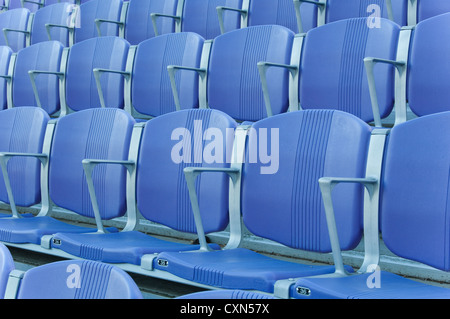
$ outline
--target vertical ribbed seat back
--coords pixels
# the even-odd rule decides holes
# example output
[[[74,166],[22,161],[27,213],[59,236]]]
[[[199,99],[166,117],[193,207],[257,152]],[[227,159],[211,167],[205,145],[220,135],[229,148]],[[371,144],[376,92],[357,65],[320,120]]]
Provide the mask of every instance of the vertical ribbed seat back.
[[[298,33],[297,21],[294,6],[293,0],[260,0],[258,1],[250,1],[249,16],[249,26],[262,25],[281,25],[288,28],[294,32],[294,33]],[[305,16],[305,24],[307,20]],[[306,16],[306,12],[304,15]],[[312,13],[311,18],[312,20]]]
[[[450,31],[448,27],[450,20],[450,12],[439,16],[428,19],[417,24],[414,31],[411,45],[410,54],[408,76],[408,99],[410,108],[416,115],[421,116],[433,113],[446,111],[450,110],[450,94],[447,83],[450,81],[450,64],[446,62],[450,53],[450,42],[443,40],[450,36]]]
[[[135,122],[128,113],[123,110],[108,108],[90,109],[70,114],[59,119],[54,134],[54,140],[50,156],[50,196],[56,205],[73,211],[87,217],[94,217],[90,196],[82,164],[82,159],[95,159],[124,160],[128,159],[129,145],[133,126]],[[100,212],[103,219],[109,219],[123,215],[126,210],[125,190],[126,186],[126,169],[118,165],[99,165],[94,169],[93,180],[99,205]]]
[[[125,37],[132,45],[136,45],[145,40],[154,37],[155,33],[150,14],[153,13],[157,13],[171,15],[176,15],[177,0],[130,0],[127,12],[125,31]],[[175,24],[173,20],[169,18],[159,18],[157,21],[157,29],[160,35],[161,34],[171,33],[175,31]]]
[[[187,185],[183,171],[184,167],[228,167],[229,163],[230,147],[233,141],[234,129],[236,125],[235,121],[225,114],[219,111],[207,109],[193,109],[169,113],[153,119],[147,122],[142,138],[138,162],[137,181],[137,198],[138,208],[143,216],[149,220],[160,223],[180,231],[195,233],[196,231]],[[203,223],[206,232],[223,230],[228,225],[228,176],[222,173],[206,174],[197,177],[196,186]]]
[[[134,107],[138,112],[151,116],[158,116],[176,110],[167,66],[172,65],[180,65],[197,68],[200,66],[200,62],[204,39],[200,36],[194,33],[171,33],[147,40],[139,44],[135,57],[132,82],[132,103]],[[185,109],[198,107],[198,73],[190,71],[180,71],[176,73],[177,90],[178,89],[181,108]]]
[[[219,20],[216,8],[222,6],[240,9],[242,4],[242,0],[185,0],[182,16],[182,26],[181,31],[188,32],[194,32],[206,39],[213,39],[221,34]],[[224,23],[225,31],[234,30],[240,28],[240,14],[230,11],[224,13]]]
[[[0,111],[0,152],[38,153],[42,153],[42,147],[46,128],[49,117],[47,113],[41,109],[34,107],[19,107],[11,109]],[[41,165],[38,159],[30,157],[14,157],[9,160],[8,165],[8,172],[15,202],[19,206],[30,206],[40,202],[40,177]],[[2,176],[0,176],[0,200],[4,202],[9,203],[4,181]]]
[[[88,260],[71,260],[55,262],[30,269],[26,272],[23,278],[18,292],[17,299],[142,299],[142,295],[138,287],[131,277],[121,269],[112,265]]]
[[[370,126],[354,116],[344,112],[329,110],[308,110],[281,114],[260,121],[254,124],[249,136],[246,161],[244,166],[242,196],[242,211],[244,223],[253,234],[276,241],[293,248],[319,252],[329,252],[331,248],[321,194],[318,181],[322,177],[365,177],[366,160],[371,131]],[[337,186],[333,192],[334,204],[341,249],[352,249],[358,244],[362,234],[362,219],[363,191],[359,185],[348,184]]]
[[[250,121],[257,121],[267,116],[260,76],[258,70],[257,63],[261,61],[286,64],[290,64],[291,51],[294,33],[285,27],[272,25],[250,27],[229,32],[217,37],[214,41],[211,52],[208,76],[208,103],[210,108],[221,110],[237,120]],[[270,68],[267,72],[267,78],[273,114],[277,114],[286,111],[288,107],[288,71],[280,68]]]
[[[386,19],[380,19],[381,28],[368,28],[365,17],[356,19],[342,20],[313,29],[306,36],[301,64],[299,87],[299,97],[301,109],[334,109],[348,112],[368,122],[374,120],[367,78],[363,58],[368,57],[374,57],[395,60],[398,38],[399,26]],[[394,103],[394,70],[392,66],[379,64],[374,70],[381,118],[385,117],[390,114]]]
[[[394,253],[402,257],[421,262],[442,270],[450,271],[450,255],[448,247],[450,231],[448,215],[450,208],[450,112],[443,112],[421,117],[401,124],[394,127],[390,134],[387,149],[382,183],[381,220],[383,239],[387,247]]]
[[[36,12],[33,19],[31,34],[31,44],[47,41],[49,40],[46,25],[47,24],[63,26],[61,27],[50,27],[50,35],[52,40],[61,42],[65,46],[69,46],[69,33],[66,27],[70,26],[69,22],[72,5],[66,2],[61,3],[57,3],[43,7]]]
[[[118,71],[125,71],[127,56],[129,47],[129,43],[125,40],[117,37],[99,37],[83,41],[72,46],[69,54],[66,75],[66,98],[68,106],[72,110],[77,111],[89,108],[97,108],[101,106],[98,92],[93,71],[94,68],[101,68],[110,69]],[[123,108],[124,104],[124,97],[123,86],[124,80],[122,75],[118,74],[105,73],[101,75],[101,84],[106,107],[117,108]]]
[[[28,72],[34,70],[54,72],[59,72],[63,47],[61,43],[57,41],[46,41],[29,46],[19,51],[16,59],[13,77],[13,102],[14,106],[38,106]],[[60,110],[59,79],[55,74],[40,74],[35,77],[36,87],[38,91],[39,99],[42,107],[47,113],[52,114]]]

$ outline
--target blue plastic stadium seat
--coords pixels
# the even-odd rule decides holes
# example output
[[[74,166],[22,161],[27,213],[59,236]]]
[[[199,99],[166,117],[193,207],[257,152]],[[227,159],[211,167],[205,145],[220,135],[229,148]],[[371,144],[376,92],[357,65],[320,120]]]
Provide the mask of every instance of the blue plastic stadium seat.
[[[108,160],[122,160],[127,159],[132,128],[135,122],[127,112],[117,109],[105,108],[103,109],[91,109],[78,112],[63,117],[50,125],[55,125],[52,142],[50,150],[44,150],[47,159],[49,199],[42,197],[48,202],[50,198],[55,205],[72,211],[86,217],[94,217],[93,206],[90,199],[89,192],[83,169],[82,161],[85,157]],[[19,243],[31,243],[40,245],[42,236],[54,234],[59,231],[76,232],[91,232],[97,229],[90,227],[83,227],[63,222],[50,216],[48,205],[42,204],[41,212],[34,218],[2,218],[0,222],[1,241]],[[93,173],[93,184],[98,188],[97,200],[102,216],[109,219],[124,215],[126,211],[125,202],[125,188],[126,172],[119,167],[112,167],[104,165]],[[16,180],[12,174],[10,180]],[[24,108],[15,108],[21,110]]]
[[[420,0],[418,1],[417,12],[417,21],[419,22],[432,17],[449,12],[450,12],[450,4],[448,1],[442,0],[433,1],[427,0]]]
[[[10,47],[6,46],[0,46],[0,109],[3,110],[7,108],[8,99],[7,96],[7,92],[8,72],[11,56],[13,52],[12,51]]]
[[[447,224],[447,216],[449,201],[450,125],[450,112],[442,112],[421,117],[396,125],[390,133],[385,156],[383,173],[380,183],[380,213],[382,237],[388,249],[395,254],[406,259],[422,263],[446,272],[450,270],[450,258],[447,246],[449,231]],[[450,298],[450,288],[428,285],[384,271],[373,273],[337,278],[301,278],[292,288],[291,295],[300,298],[378,298],[425,299]],[[307,297],[297,292],[298,287],[310,289],[310,295]],[[374,276],[378,276],[378,286],[373,287],[367,283],[374,280]],[[351,201],[350,197],[345,199]]]
[[[315,0],[320,4],[316,5],[309,3],[303,3],[302,0],[293,0],[296,5],[297,14],[301,14],[302,19],[301,24],[304,33],[318,26],[341,20],[352,18],[365,18],[368,26],[372,25],[376,27],[376,19],[381,18],[390,18],[387,5],[385,0],[348,0],[344,1],[336,0],[331,0],[323,1]],[[402,26],[407,25],[408,0],[392,0],[392,20]],[[315,9],[311,8],[315,5]]]
[[[247,156],[243,167],[242,193],[241,206],[243,221],[249,231],[255,235],[266,238],[295,249],[326,253],[330,251],[331,247],[322,205],[318,179],[329,174],[347,175],[355,177],[364,176],[368,145],[371,133],[369,125],[350,114],[344,112],[331,110],[308,110],[281,114],[258,121],[252,126],[247,147]],[[295,263],[266,256],[244,248],[237,248],[208,252],[162,252],[154,262],[154,267],[194,282],[229,289],[245,289],[256,290],[272,293],[275,282],[279,280],[334,272],[334,267]],[[353,249],[359,243],[362,233],[361,225],[362,215],[362,189],[354,185],[345,185],[338,191],[358,199],[354,202],[342,200],[336,203],[337,221],[338,228],[342,228],[340,242],[342,249]],[[277,147],[270,152],[279,155],[272,158],[270,165],[264,160],[255,160],[257,143],[267,143],[268,147]]]
[[[367,28],[366,18],[355,18],[330,23],[314,29],[307,33],[304,43],[300,65],[299,96],[299,104],[302,109],[336,109],[351,113],[367,122],[372,122],[374,117],[363,58],[370,56],[392,60],[396,59],[399,28],[397,24],[385,19],[380,19],[380,28]],[[392,111],[394,103],[394,70],[392,65],[376,65],[375,72],[376,85],[381,118],[388,116]]]
[[[155,36],[155,32],[150,14],[153,13],[158,13],[168,15],[176,15],[176,11],[178,0],[129,0],[125,26],[125,39],[133,45],[136,45],[145,40]],[[173,20],[170,18],[159,18],[157,21],[157,29],[160,34],[172,33],[175,32],[175,26]]]
[[[11,297],[15,299],[143,299],[142,294],[133,279],[126,272],[119,268],[114,266],[93,261],[72,260],[51,263],[35,267],[25,272],[16,295]]]
[[[52,40],[61,42],[65,46],[70,46],[69,37],[69,31],[71,14],[73,5],[66,2],[62,2],[46,6],[38,10],[34,15],[34,16],[31,28],[31,44]],[[48,29],[50,34],[50,39],[48,33]]]
[[[119,24],[115,23],[120,21],[123,1],[121,0],[91,0],[81,4],[79,9],[80,21],[80,26],[75,28],[75,43],[94,37],[103,36],[119,36]],[[102,20],[100,24],[100,35],[98,32],[96,22],[97,19]]]
[[[446,38],[450,33],[447,27],[450,22],[450,13],[446,13],[423,21],[418,23],[414,31],[411,45],[408,69],[408,82],[407,98],[410,108],[417,116],[421,116],[433,113],[446,111],[450,110],[450,93],[445,84],[450,80],[450,66],[445,62],[450,51],[450,46],[448,42],[441,40]]]
[[[10,272],[15,269],[15,266],[14,261],[10,252],[7,247],[3,244],[0,243],[0,299],[3,299],[6,289]]]
[[[19,51],[16,58],[11,82],[12,88],[12,103],[11,107],[26,106],[39,106],[51,115],[60,110],[59,79],[55,73],[59,72],[63,47],[61,43],[57,41],[46,41],[29,46]],[[47,72],[51,74],[35,73],[34,77],[34,81],[37,91],[37,98],[35,95],[29,73],[34,71]]]
[[[210,291],[205,291],[183,295],[175,299],[275,299],[272,296],[260,293],[241,290],[212,290]]]
[[[290,64],[292,45],[294,33],[285,27],[274,25],[249,27],[229,32],[215,38],[212,46],[208,68],[207,89],[208,102],[209,107],[223,111],[239,121],[256,121],[266,117],[267,113],[257,64],[261,61],[284,64]],[[289,80],[288,71],[280,68],[272,68],[267,71],[267,76],[272,109],[273,114],[278,114],[284,112],[288,109],[288,84]]]
[[[70,50],[65,73],[65,88],[66,100],[61,102],[63,107],[67,107],[69,111],[77,111],[89,108],[97,108],[101,107],[101,102],[98,91],[93,70],[95,68],[112,70],[121,72],[125,71],[126,62],[128,57],[129,43],[121,38],[112,36],[110,37],[98,37],[89,39],[73,45]],[[104,100],[106,107],[117,108],[124,108],[124,94],[123,90],[124,80],[123,75],[109,72],[101,75],[100,81]]]
[[[188,67],[196,68],[200,67],[200,61],[203,47],[204,39],[200,36],[194,33],[181,32],[163,35],[143,41],[138,45],[134,60],[131,81],[131,96],[129,102],[132,106],[139,114],[134,117],[148,116],[154,117],[177,110],[175,104],[168,72],[166,66],[173,65],[181,65]],[[181,109],[198,108],[198,74],[191,71],[179,71],[176,75],[176,81]]]
[[[28,26],[30,15],[30,11],[25,8],[17,8],[0,13],[0,30],[2,30],[2,34],[0,37],[0,45],[8,45],[15,52],[25,47],[27,43],[27,38],[29,33]],[[7,33],[5,36],[5,32]]]
[[[182,6],[178,6],[176,14],[172,19],[175,24],[175,32],[194,32],[206,39],[213,39],[221,34],[219,19],[216,8],[220,6],[232,8],[240,9],[242,4],[242,0],[185,0]],[[240,14],[235,11],[228,11],[224,13],[224,27],[225,31],[235,30],[240,28]],[[157,23],[161,23],[157,20],[170,19],[170,17],[164,16],[162,12],[153,12],[151,13],[156,14],[154,18]],[[158,29],[156,34],[161,34],[165,29]],[[165,32],[170,31],[167,28]]]
[[[192,109],[165,114],[146,122],[142,134],[138,158],[134,165],[136,170],[136,196],[137,208],[145,219],[185,233],[196,233],[196,229],[183,169],[191,165],[206,167],[225,168],[229,166],[226,156],[227,142],[226,138],[229,130],[233,131],[236,126],[235,121],[225,114],[216,110]],[[163,251],[176,251],[197,250],[199,245],[188,244],[160,239],[136,230],[129,230],[120,232],[103,234],[98,233],[85,236],[80,234],[62,233],[54,234],[53,247],[58,248],[78,257],[114,263],[128,263],[141,265],[143,255],[157,253]],[[227,203],[228,199],[228,185],[226,175],[220,177],[204,175],[198,182],[197,188],[201,194],[200,206],[211,214],[204,217],[204,228],[206,233],[224,230],[228,223]],[[217,139],[216,150],[218,157],[215,162],[209,163],[201,149],[207,149],[208,142],[201,138],[212,132]],[[212,249],[219,249],[219,245],[211,244]],[[191,137],[196,142],[191,149]]]
[[[2,134],[0,136],[0,152],[5,153],[15,152],[22,153],[41,153],[42,149],[45,131],[49,117],[46,112],[41,109],[34,107],[21,107],[0,111],[0,126]],[[14,196],[15,204],[21,206],[27,207],[39,203],[41,199],[40,184],[40,161],[34,158],[19,157],[8,160],[8,170],[11,186]],[[0,201],[10,204],[10,202],[3,177],[0,177]]]
[[[31,11],[29,12],[35,12],[41,7],[38,3],[34,3],[38,1],[29,1],[25,0],[22,5],[22,0],[9,0],[9,10],[20,8],[25,8],[29,10]]]
[[[362,17],[369,17],[371,13],[380,14],[382,18],[388,18],[387,13],[387,8],[385,0],[349,0],[345,1],[333,0],[328,0],[327,5],[326,14],[327,12],[326,19],[327,23],[328,23],[344,19]],[[374,12],[368,7],[372,5],[377,5],[381,12]],[[395,0],[391,2],[395,2]]]

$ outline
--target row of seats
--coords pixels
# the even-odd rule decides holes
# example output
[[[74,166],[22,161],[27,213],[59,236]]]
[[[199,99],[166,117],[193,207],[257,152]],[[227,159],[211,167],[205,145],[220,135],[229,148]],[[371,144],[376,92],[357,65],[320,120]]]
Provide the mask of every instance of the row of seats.
[[[206,41],[198,34],[187,32],[166,34],[146,40],[133,47],[124,39],[117,37],[99,37],[86,40],[65,49],[58,41],[48,41],[29,46],[15,54],[7,47],[1,47],[2,60],[0,64],[3,108],[22,106],[39,106],[55,117],[88,108],[108,107],[123,108],[136,118],[148,119],[176,110],[194,108],[211,108],[223,111],[238,121],[256,121],[268,116],[301,109],[335,109],[351,113],[369,123],[374,121],[377,126],[394,111],[399,123],[406,119],[407,106],[418,116],[448,110],[445,84],[450,72],[441,62],[448,53],[448,47],[441,42],[447,35],[450,14],[444,14],[419,23],[414,29],[403,29],[389,20],[381,19],[381,28],[367,28],[364,18],[337,21],[314,29],[303,36],[297,36],[288,29],[278,25],[249,27],[226,33],[213,40]]]
[[[398,256],[427,264],[448,272],[448,254],[445,248],[448,230],[444,227],[448,202],[449,124],[450,112],[442,112],[417,118],[397,125],[391,130],[374,128],[349,113],[332,110],[305,110],[276,115],[256,122],[251,126],[238,124],[222,111],[208,109],[191,109],[169,113],[139,124],[126,111],[111,108],[87,109],[48,122],[48,115],[39,108],[24,107],[0,111],[3,140],[10,142],[0,158],[6,189],[1,189],[1,200],[11,205],[13,216],[0,218],[1,242],[34,245],[56,255],[60,251],[73,257],[110,263],[131,264],[151,272],[157,270],[197,284],[226,289],[255,290],[285,298],[347,297],[364,298],[426,298],[449,297],[448,289],[423,284],[386,272],[381,273],[381,289],[371,289],[366,283],[378,261],[379,229],[387,247]],[[295,249],[324,253],[333,252],[336,266],[318,266],[280,260],[240,247],[242,237],[240,217],[247,228],[253,234]],[[199,245],[160,239],[138,231],[138,216],[181,232],[198,234]],[[367,256],[359,272],[342,264],[339,251],[355,249],[364,234]],[[69,224],[50,216],[53,204],[94,220],[97,228]],[[26,198],[37,199],[42,195],[42,211],[35,217],[20,216],[15,205],[24,205]],[[224,230],[229,225],[230,241],[224,248],[206,241],[205,234]],[[122,230],[103,227],[103,221],[126,215],[127,223]],[[270,148],[272,155],[269,162],[265,153]]]
[[[7,247],[0,243],[0,297],[6,299],[143,299],[143,295],[136,283],[125,271],[113,265],[89,260],[70,260],[54,262],[34,267],[25,271],[16,269],[13,257]],[[228,290],[219,290],[215,291],[207,291],[182,295],[177,299],[273,299],[271,296],[252,292]]]
[[[17,269],[10,251],[4,244],[0,244],[0,296],[5,299],[143,299],[143,295],[133,279],[124,271],[116,266],[99,262],[86,260],[70,260],[54,262],[35,267],[25,271]],[[183,295],[177,298],[179,299],[274,299],[271,296],[252,292],[228,290],[219,290],[215,291],[207,291]]]
[[[0,14],[0,28],[3,29],[4,36],[0,37],[0,44],[10,46],[14,52],[33,44],[45,41],[52,40],[60,41],[65,47],[92,37],[96,37],[100,35],[119,35],[119,22],[123,3],[121,0],[113,1],[104,1],[96,0],[83,3],[79,6],[66,2],[57,3],[46,6],[32,13],[28,8],[18,8],[9,10]],[[130,15],[134,22],[136,26],[139,22],[138,17]],[[133,27],[138,31],[140,26]],[[133,28],[130,22],[130,29]]]
[[[439,1],[431,0],[353,0],[346,1],[331,0],[293,0],[297,16],[301,19],[299,23],[303,32],[306,32],[311,29],[331,22],[354,17],[369,17],[368,25],[373,27],[377,26],[376,18],[383,17],[395,22],[401,26],[414,26],[419,22],[434,16],[449,12],[450,10],[450,4],[444,0]]]
[[[81,3],[79,7],[75,6],[72,0],[59,3],[48,2],[38,10],[28,10],[27,5],[41,7],[41,5],[25,2],[25,8],[10,6],[10,10],[0,15],[0,28],[8,30],[4,37],[0,37],[0,44],[6,43],[15,51],[29,45],[50,39],[60,41],[66,46],[97,36],[121,36],[134,45],[156,35],[177,32],[194,32],[206,39],[213,39],[223,33],[240,28],[259,25],[282,25],[297,33],[306,32],[318,26],[344,19],[359,17],[365,17],[369,19],[388,18],[401,26],[413,26],[418,22],[450,10],[448,3],[444,1],[430,3],[426,0],[379,0],[375,1],[359,0],[346,1],[332,0],[325,1],[281,0],[248,1],[236,0],[209,0],[206,5],[203,0],[172,0],[168,1],[146,0],[88,0]],[[377,20],[366,21],[368,26],[379,28]]]
[[[3,11],[16,9],[19,8],[26,8],[31,12],[35,12],[41,8],[47,6],[58,3],[63,2],[79,5],[90,0],[36,0],[38,1],[30,0],[0,0],[0,6]]]

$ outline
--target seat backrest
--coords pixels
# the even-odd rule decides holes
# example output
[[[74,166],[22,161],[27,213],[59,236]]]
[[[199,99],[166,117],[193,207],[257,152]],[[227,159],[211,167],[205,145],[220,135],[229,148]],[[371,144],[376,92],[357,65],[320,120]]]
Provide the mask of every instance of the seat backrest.
[[[27,8],[31,12],[35,12],[40,8],[39,4],[33,2],[36,2],[34,1],[25,1],[22,5],[22,0],[9,0],[9,10],[13,9],[22,8]]]
[[[260,76],[257,65],[261,61],[285,64],[290,64],[292,45],[294,33],[285,27],[274,25],[248,27],[228,32],[216,38],[213,43],[211,50],[208,72],[207,94],[209,107],[223,111],[238,120],[249,121],[259,120],[267,116]],[[277,114],[286,111],[288,107],[288,71],[280,68],[270,68],[267,72],[267,79],[273,114]]]
[[[69,20],[73,5],[66,2],[62,2],[46,6],[40,9],[35,13],[31,30],[31,44],[47,41],[49,40],[46,24],[56,25],[62,27],[55,27],[57,26],[50,27],[50,39],[52,40],[61,42],[65,46],[69,46],[69,33],[66,27],[70,26]]]
[[[32,107],[19,107],[0,111],[0,128],[2,133],[0,137],[0,152],[41,153],[47,124],[49,117],[47,113],[40,108]],[[41,199],[40,194],[40,174],[41,168],[40,161],[35,158],[27,157],[13,157],[8,162],[8,171],[10,182],[16,205],[27,207],[39,203]],[[0,200],[7,203],[10,203],[2,174],[0,177]]]
[[[0,243],[0,299],[3,299],[5,294],[6,289],[10,272],[15,269],[15,266],[13,258],[10,252],[6,246],[4,244]]]
[[[285,26],[295,33],[298,33],[298,29],[296,15],[293,0],[252,0],[250,2],[248,24],[249,26],[262,25],[270,25],[272,24]],[[305,25],[307,21],[305,12]]]
[[[388,18],[386,2],[385,0],[348,0],[344,1],[338,0],[327,0],[326,19],[326,23],[328,23],[340,20],[351,18],[356,18],[363,17],[367,18],[371,17],[384,18]],[[399,5],[393,5],[393,9],[398,9]],[[391,1],[396,3],[396,0]],[[395,15],[397,18],[398,14]]]
[[[59,119],[55,129],[50,155],[49,184],[50,197],[56,205],[73,211],[81,215],[93,218],[94,214],[82,164],[82,159],[127,160],[132,129],[135,122],[129,114],[123,110],[110,108],[101,109],[89,109],[67,115]],[[126,178],[126,169],[118,165],[98,165],[93,172],[93,181],[96,192],[99,208],[102,219],[109,219],[123,215],[126,210],[125,190]]]
[[[150,14],[153,13],[157,13],[171,15],[176,15],[177,4],[178,0],[130,0],[128,7],[125,28],[125,37],[132,45],[136,45],[145,40],[154,37],[155,33]],[[173,20],[169,18],[158,18],[156,23],[159,34],[173,33],[175,30],[175,24]]]
[[[227,159],[229,147],[233,142],[233,136],[236,122],[228,116],[220,111],[208,109],[192,109],[168,113],[155,118],[147,122],[142,136],[137,168],[137,205],[140,212],[146,219],[165,225],[179,231],[196,233],[196,229],[187,185],[183,171],[185,167],[229,167],[230,163]],[[196,179],[196,190],[199,197],[200,211],[206,213],[201,215],[205,233],[223,230],[228,224],[228,176],[224,174],[203,174]]]
[[[411,42],[408,72],[408,82],[407,93],[409,105],[412,111],[419,116],[450,110],[450,93],[446,85],[450,80],[450,65],[446,62],[450,53],[450,42],[443,40],[450,36],[450,32],[447,27],[450,22],[450,13],[446,13],[420,22],[416,25]]]
[[[445,0],[419,0],[417,4],[417,21],[419,22],[432,17],[442,14],[450,12],[450,2]]]
[[[181,31],[188,32],[194,32],[199,34],[206,39],[213,39],[221,34],[219,20],[216,8],[222,6],[240,9],[242,5],[242,0],[184,0],[184,5],[182,15],[182,22]],[[224,25],[225,31],[234,30],[240,28],[240,15],[236,12],[229,11],[224,13]]]
[[[365,176],[366,162],[371,132],[370,126],[356,117],[345,112],[330,110],[307,110],[280,114],[256,122],[249,133],[246,158],[243,170],[242,191],[242,212],[244,224],[255,235],[270,239],[293,248],[318,252],[331,252],[331,247],[318,179],[322,177],[349,177],[360,178]],[[337,228],[342,249],[353,249],[360,241],[362,234],[362,217],[363,191],[360,185],[346,184],[335,188],[333,192]]]
[[[13,52],[12,51],[10,47],[6,46],[0,46],[0,74],[3,75],[7,76],[10,63],[11,56]],[[7,80],[4,78],[0,78],[0,109],[2,110],[7,108],[8,99],[7,92]]]
[[[0,13],[0,30],[7,29],[19,30],[23,31],[27,31],[28,23],[30,16],[30,11],[25,8],[17,8]],[[12,31],[8,31],[7,37],[8,41],[6,41],[5,35],[0,36],[0,45],[9,45],[14,52],[16,52],[26,46],[26,41],[27,37],[25,33],[21,32]]]
[[[45,0],[45,5],[43,6],[48,6],[58,3],[64,3],[77,4],[77,0]]]
[[[317,27],[318,10],[317,6],[311,3],[307,3],[303,2],[302,4],[301,2],[299,9],[299,13],[301,17],[301,24],[302,32],[306,33],[307,32],[313,28]],[[298,30],[298,25],[297,28]]]
[[[133,279],[123,270],[113,265],[87,260],[68,260],[55,262],[35,267],[25,272],[17,294],[17,299],[143,299],[142,294]]]
[[[450,181],[449,177],[450,151],[450,112],[442,112],[417,118],[395,126],[390,133],[387,148],[381,188],[381,224],[383,239],[387,247],[396,255],[426,264],[441,270],[450,271],[450,256],[448,246],[448,239],[450,235],[450,230],[447,217],[450,207]]]
[[[174,99],[167,69],[168,65],[180,65],[197,68],[200,66],[200,62],[204,39],[200,36],[194,33],[187,33],[184,32],[161,35],[151,39],[146,40],[139,44],[135,55],[131,88],[131,99],[134,109],[142,114],[154,117],[176,110]],[[181,108],[185,109],[198,107],[198,73],[190,71],[178,71],[176,74],[177,90],[178,89]]]
[[[380,28],[368,28],[364,17],[345,20],[341,20],[318,27],[308,32],[304,41],[300,68],[299,93],[299,104],[302,109],[319,109],[323,108],[340,110],[348,112],[368,122],[374,120],[366,72],[363,59],[367,57],[374,57],[392,60],[396,59],[399,26],[388,20],[380,19]],[[381,118],[387,117],[391,112],[394,104],[394,70],[392,66],[379,64],[374,70]]]
[[[57,41],[47,41],[32,45],[21,50],[17,54],[13,73],[12,88],[12,100],[14,106],[38,106],[33,89],[31,80],[28,72],[34,70],[55,72],[59,72],[63,47],[61,43]],[[55,74],[40,74],[35,76],[35,82],[41,106],[49,115],[53,114],[60,110],[59,79]]]
[[[78,111],[83,109],[101,107],[101,104],[93,71],[94,68],[112,69],[118,71],[125,71],[126,63],[130,44],[126,40],[116,37],[96,37],[74,44],[70,50],[66,70],[66,82],[65,88],[67,105],[71,110]],[[123,108],[124,104],[124,95],[123,90],[124,80],[121,74],[103,73],[100,80],[106,107]]]
[[[80,27],[75,28],[75,43],[77,43],[90,38],[99,36],[96,25],[95,20],[98,19],[114,21],[120,21],[123,1],[121,0],[90,0],[80,5],[79,13],[80,15]],[[103,22],[100,27],[101,36],[119,36],[119,26],[114,23]]]
[[[392,9],[393,13],[393,21],[400,25],[401,26],[407,26],[408,24],[407,20],[408,18],[408,4],[409,0],[391,0]]]

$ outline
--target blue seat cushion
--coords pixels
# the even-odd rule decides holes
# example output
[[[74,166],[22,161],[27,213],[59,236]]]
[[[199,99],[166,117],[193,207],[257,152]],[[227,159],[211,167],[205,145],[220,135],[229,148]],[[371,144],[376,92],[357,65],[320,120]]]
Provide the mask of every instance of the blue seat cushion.
[[[87,259],[111,263],[128,263],[140,265],[142,256],[146,254],[152,254],[164,251],[175,251],[198,250],[200,245],[194,245],[168,241],[147,235],[138,231],[121,231],[123,232],[100,234],[102,233],[88,234],[64,233],[59,233],[55,234],[52,246],[75,256]],[[212,248],[219,249],[219,245],[213,245]]]
[[[275,299],[273,296],[255,292],[240,290],[212,290],[210,291],[203,291],[189,294],[181,296],[175,299]]]
[[[335,270],[334,266],[310,265],[295,263],[269,257],[247,249],[241,248],[208,252],[162,252],[155,261],[154,267],[160,270],[167,271],[182,278],[198,283],[228,289],[252,289],[272,293],[274,285],[277,280],[331,273]],[[348,271],[353,271],[349,267]]]
[[[39,245],[41,244],[41,237],[45,235],[50,235],[59,232],[92,232],[97,230],[94,228],[83,227],[66,223],[48,216],[40,216],[42,217],[17,218],[0,218],[0,241],[14,243],[31,243]]]
[[[387,272],[381,271],[379,274],[379,288],[375,287],[371,288],[367,283],[373,282],[373,273],[364,274],[338,278],[301,278],[291,288],[291,297],[297,298],[326,299],[342,298],[347,299],[435,299],[450,298],[450,289],[442,287],[429,285]],[[312,291],[309,296],[302,295],[296,292],[298,287],[308,288]]]

